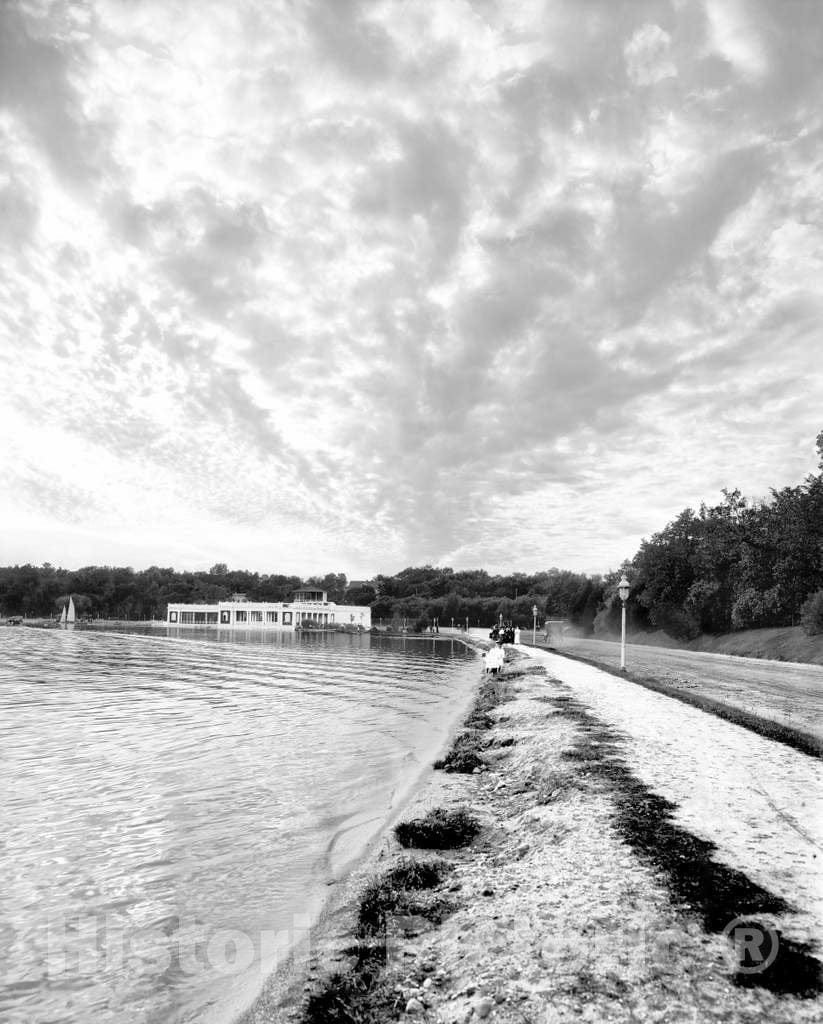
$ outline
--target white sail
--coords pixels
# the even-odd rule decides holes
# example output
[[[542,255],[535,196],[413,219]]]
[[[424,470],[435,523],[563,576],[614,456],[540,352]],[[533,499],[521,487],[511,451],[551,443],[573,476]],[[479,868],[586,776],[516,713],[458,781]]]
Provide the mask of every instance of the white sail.
[[[75,606],[74,605],[73,599],[70,595],[66,619],[67,623],[74,623],[76,618]]]
[[[67,605],[64,605],[62,611],[60,619],[61,624],[66,623],[67,619]]]

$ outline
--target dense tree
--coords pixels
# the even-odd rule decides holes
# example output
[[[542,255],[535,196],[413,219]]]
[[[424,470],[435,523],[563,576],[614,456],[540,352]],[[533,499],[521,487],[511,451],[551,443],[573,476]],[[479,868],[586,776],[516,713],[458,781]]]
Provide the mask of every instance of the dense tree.
[[[701,632],[720,633],[735,629],[796,624],[807,597],[823,587],[823,472],[810,476],[799,486],[772,490],[768,500],[752,504],[736,490],[723,490],[723,501],[715,507],[701,506],[698,516],[688,508],[651,539],[643,541],[629,568],[633,584],[632,602],[648,625],[661,628],[676,637],[687,639]],[[823,471],[823,432],[817,440],[820,467]]]

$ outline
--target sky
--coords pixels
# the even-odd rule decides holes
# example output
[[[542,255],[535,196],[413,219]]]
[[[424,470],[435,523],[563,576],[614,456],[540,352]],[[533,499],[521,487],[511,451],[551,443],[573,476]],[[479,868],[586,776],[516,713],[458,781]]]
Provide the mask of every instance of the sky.
[[[591,573],[614,569],[684,508],[719,503],[725,486],[758,500],[816,470],[815,436],[823,429],[823,131],[823,4],[814,0],[173,0],[0,0],[0,563],[102,564],[206,569],[217,562],[262,572],[376,574],[427,563],[502,572],[560,567]]]

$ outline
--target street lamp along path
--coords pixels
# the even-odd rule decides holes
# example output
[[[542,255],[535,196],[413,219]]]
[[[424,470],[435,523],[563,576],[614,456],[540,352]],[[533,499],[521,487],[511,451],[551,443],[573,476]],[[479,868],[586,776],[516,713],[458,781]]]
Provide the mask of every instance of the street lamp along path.
[[[621,654],[620,667],[621,671],[626,671],[626,604],[630,591],[630,584],[624,572],[618,584],[618,594],[622,602],[621,621]]]

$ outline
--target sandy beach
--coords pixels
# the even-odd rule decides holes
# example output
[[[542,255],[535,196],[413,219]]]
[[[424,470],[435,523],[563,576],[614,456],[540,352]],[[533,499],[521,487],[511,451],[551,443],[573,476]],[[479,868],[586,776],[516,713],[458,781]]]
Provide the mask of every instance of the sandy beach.
[[[454,849],[403,848],[391,830],[348,880],[295,964],[258,1001],[245,1021],[347,1021],[416,1020],[452,1024],[485,1019],[509,1022],[592,1021],[819,1021],[823,1007],[820,963],[823,817],[812,799],[821,792],[820,762],[691,708],[567,659],[523,649],[512,652],[501,683],[502,699],[468,730],[483,762],[468,773],[432,771],[400,817],[408,822],[436,810],[469,812],[480,828],[470,844]],[[435,865],[437,880],[420,892],[395,892],[368,928],[363,908],[376,890],[386,901],[384,879],[408,873],[409,865]],[[756,764],[762,765],[754,787],[745,784]]]

